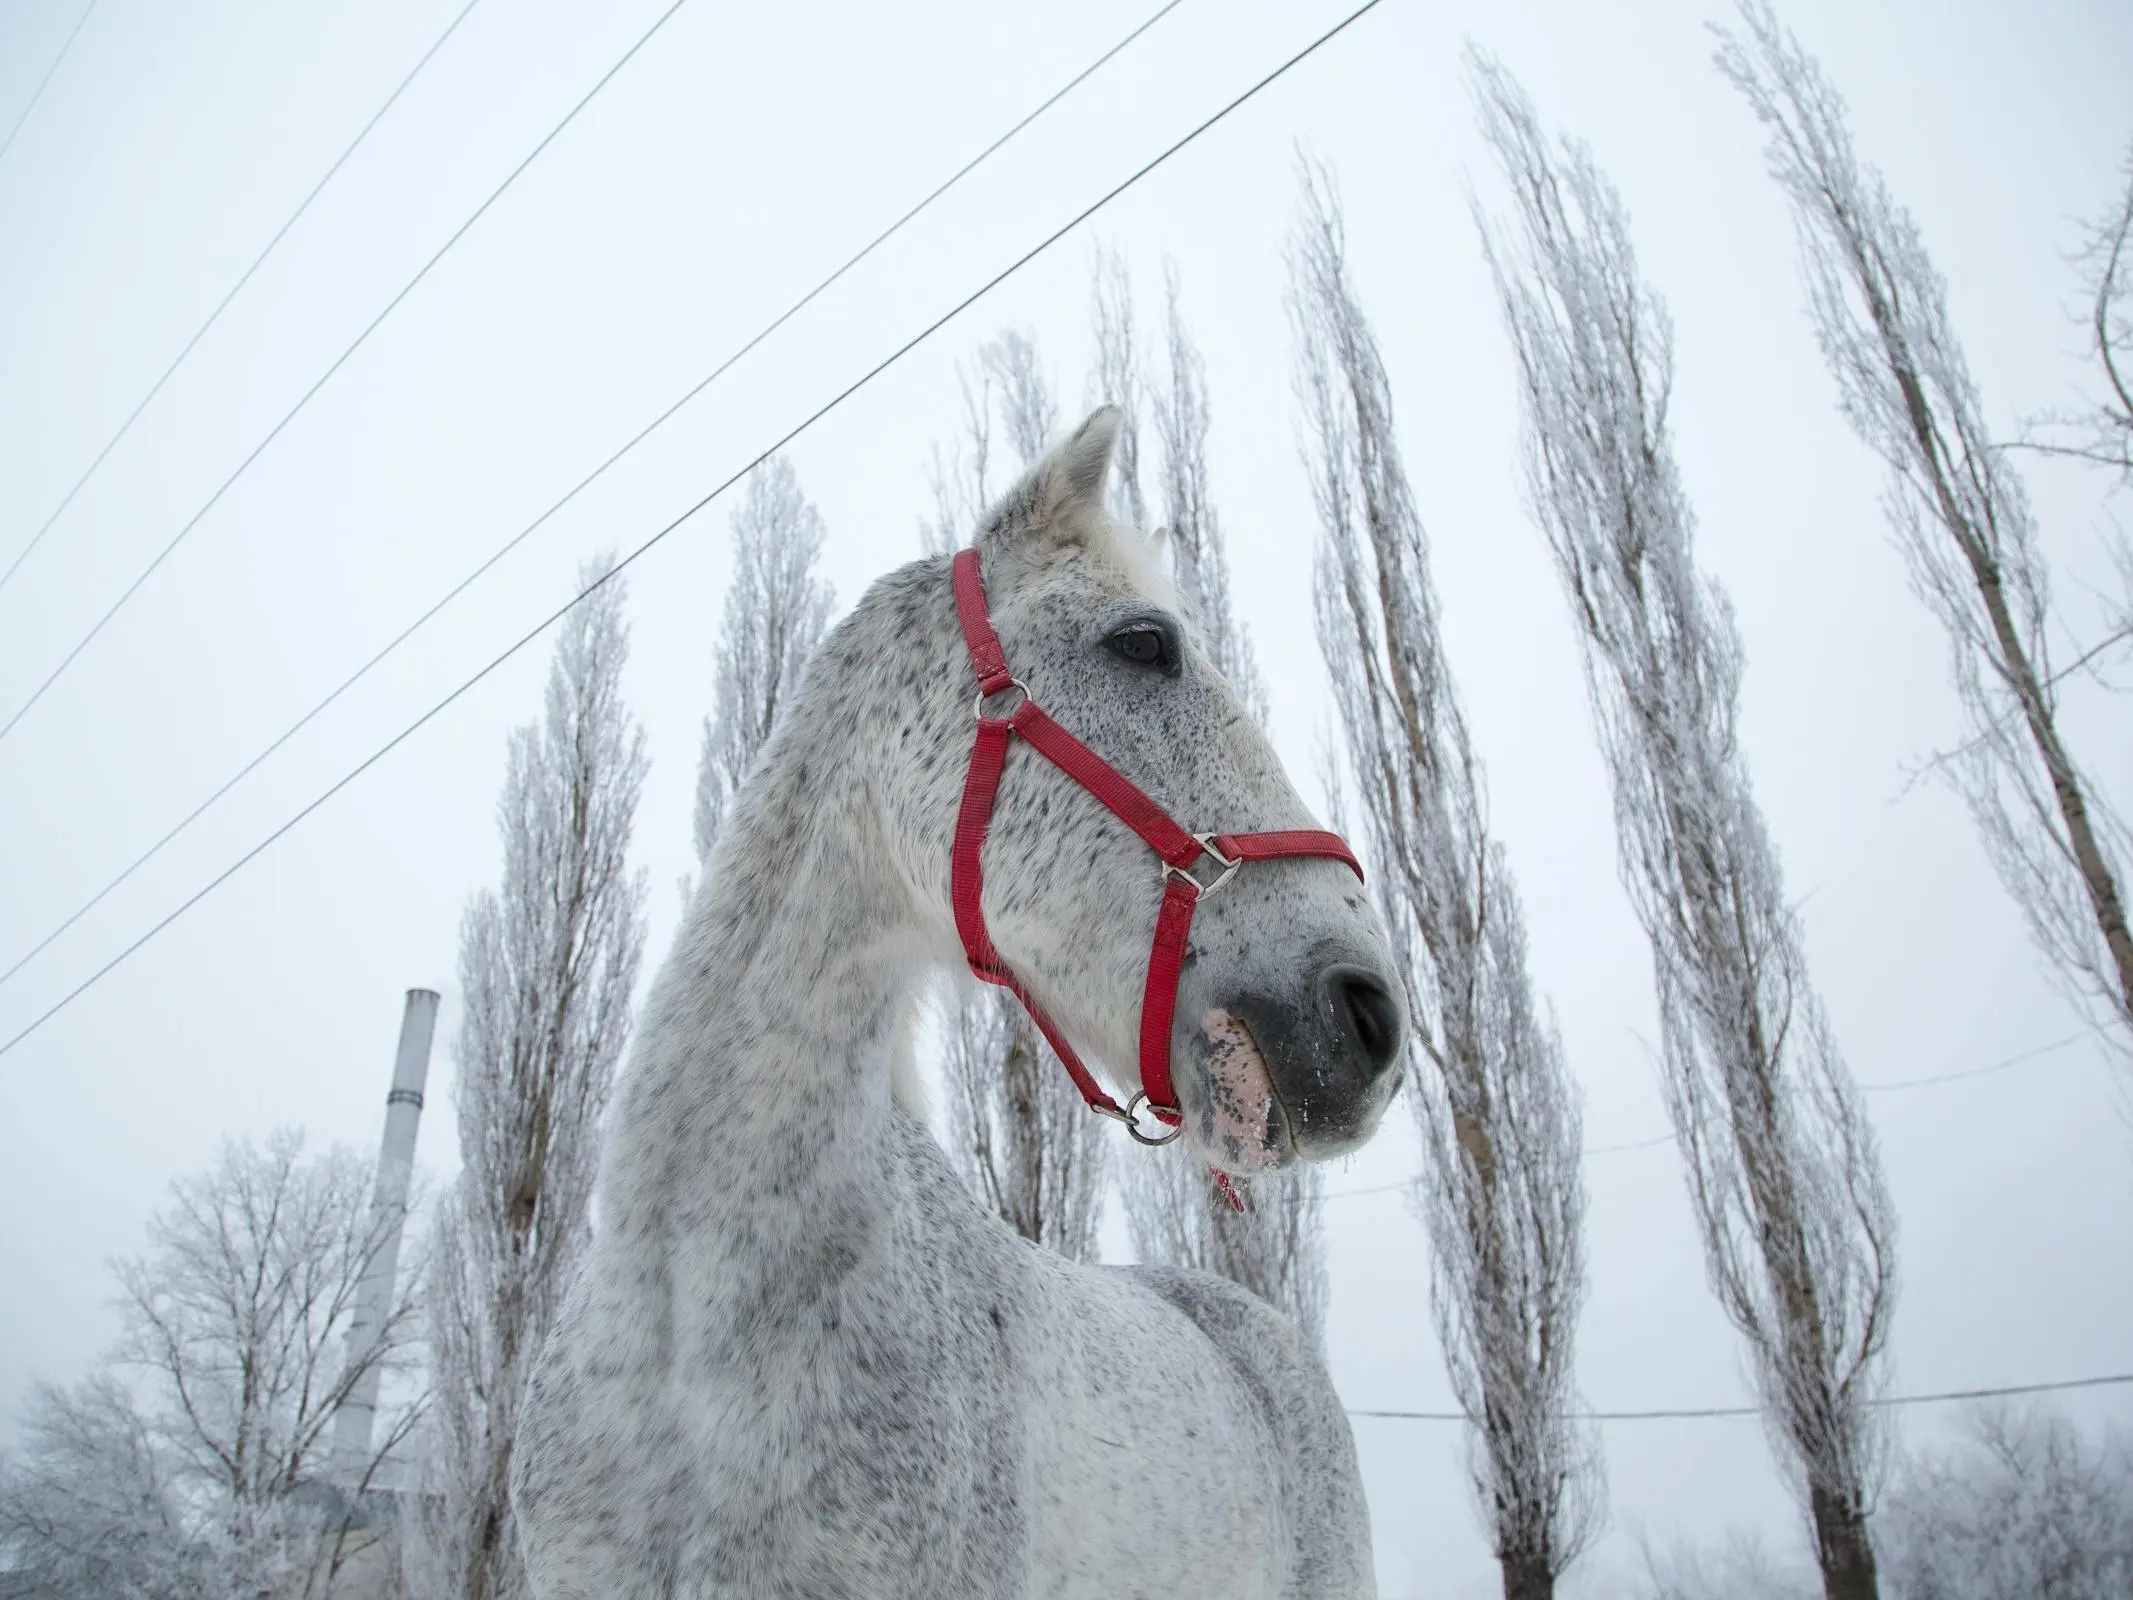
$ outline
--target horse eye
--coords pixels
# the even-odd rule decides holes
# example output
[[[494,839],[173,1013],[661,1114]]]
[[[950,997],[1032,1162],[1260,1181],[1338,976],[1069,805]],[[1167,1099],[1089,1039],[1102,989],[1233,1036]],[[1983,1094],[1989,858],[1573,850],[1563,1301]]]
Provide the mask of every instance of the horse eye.
[[[1168,673],[1176,670],[1175,655],[1168,637],[1161,629],[1147,626],[1125,628],[1110,636],[1107,642],[1110,649],[1121,658],[1137,665],[1157,668]]]

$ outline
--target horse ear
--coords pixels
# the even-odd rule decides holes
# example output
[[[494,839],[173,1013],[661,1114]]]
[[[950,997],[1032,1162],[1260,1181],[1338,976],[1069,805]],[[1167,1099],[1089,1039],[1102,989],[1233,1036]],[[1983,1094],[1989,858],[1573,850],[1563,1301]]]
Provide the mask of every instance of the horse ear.
[[[978,542],[997,549],[1022,543],[1026,539],[1076,541],[1084,536],[1090,519],[1102,517],[1109,469],[1123,418],[1119,408],[1107,405],[1091,413],[1065,441],[1038,460],[991,510]]]
[[[1122,411],[1114,405],[1105,405],[1092,412],[1063,444],[1056,448],[1041,466],[1044,509],[1054,517],[1102,507],[1111,464],[1122,421]]]

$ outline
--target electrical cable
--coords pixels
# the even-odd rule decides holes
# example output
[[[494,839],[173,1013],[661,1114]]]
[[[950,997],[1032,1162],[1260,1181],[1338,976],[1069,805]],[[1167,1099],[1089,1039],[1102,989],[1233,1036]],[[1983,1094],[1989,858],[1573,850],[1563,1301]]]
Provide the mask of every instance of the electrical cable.
[[[39,102],[47,87],[96,7],[97,0],[92,0],[84,10],[37,85],[21,113],[0,144],[0,159],[4,157]]]
[[[624,67],[688,0],[672,0],[671,4],[471,214],[255,446],[208,499],[152,559],[50,673],[0,727],[2,742],[248,469],[480,219]]]
[[[193,351],[303,215],[481,0],[469,0],[325,172],[189,339],[35,533],[0,574],[0,591],[5,587]]]
[[[1871,1399],[1866,1403],[1880,1409],[1935,1403],[2012,1397],[2133,1384],[2133,1372],[2050,1382],[1966,1389]],[[1609,1422],[1757,1417],[1763,1414],[1763,1408],[1755,1406],[1676,1408],[1626,1411],[1588,1411],[1569,1413],[1571,1420]],[[1380,1409],[1348,1409],[1347,1415],[1356,1417],[1464,1423],[1467,1419],[1463,1412]]]
[[[2,986],[131,877],[449,605],[703,391],[1016,136],[1184,1],[1169,1],[914,204],[623,443],[538,516],[477,565],[296,720],[173,826],[0,974]]]
[[[2041,1057],[2052,1054],[2093,1036],[2088,1030],[2081,1030],[2050,1043],[1983,1066],[1906,1079],[1861,1083],[1860,1088],[1873,1093],[1900,1092],[1916,1088],[1992,1075]]]
[[[1364,2],[1003,268],[875,364],[618,561],[612,568],[528,631],[364,759],[0,1046],[0,1056],[7,1054],[327,802],[542,635],[590,595],[609,582],[725,492],[1018,271],[1381,4],[1382,0]]]
[[[2092,1036],[2085,1030],[1983,1066],[1900,1080],[1860,1083],[1859,1088],[1870,1093],[1897,1092],[1991,1075],[2056,1052]],[[1671,1132],[1640,1140],[1587,1148],[1582,1154],[1587,1157],[1650,1149],[1675,1142]],[[1325,1194],[1324,1200],[1354,1198],[1410,1188],[1418,1179],[1412,1177],[1392,1182]]]

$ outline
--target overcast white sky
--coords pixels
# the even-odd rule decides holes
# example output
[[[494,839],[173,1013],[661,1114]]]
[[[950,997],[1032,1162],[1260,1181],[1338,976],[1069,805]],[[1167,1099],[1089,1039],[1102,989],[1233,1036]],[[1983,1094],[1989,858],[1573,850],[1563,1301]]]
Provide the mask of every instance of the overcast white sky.
[[[1279,257],[1300,139],[1344,182],[1355,271],[1384,344],[1464,695],[1595,1147],[1662,1134],[1647,957],[1616,878],[1611,817],[1563,602],[1516,493],[1511,370],[1464,197],[1492,186],[1457,67],[1467,37],[1498,51],[1554,123],[1589,139],[1628,200],[1645,271],[1678,325],[1676,428],[1706,566],[1730,588],[1747,648],[1745,743],[1840,1040],[1867,1084],[1990,1065],[2076,1035],[1948,793],[1904,779],[1957,726],[1940,644],[1882,531],[1879,473],[1844,428],[1802,317],[1789,223],[1746,112],[1708,66],[1709,4],[1388,3],[806,435],[792,455],[826,517],[840,601],[917,552],[928,443],[955,426],[955,361],[1009,323],[1035,331],[1070,408],[1083,398],[1089,248],[1100,234],[1129,256],[1151,315],[1164,255],[1175,257],[1211,374],[1215,487],[1284,753],[1307,772],[1328,706],[1305,601],[1312,528],[1295,453]],[[1076,6],[756,7],[692,0],[272,445],[131,607],[0,748],[0,967],[8,963],[385,639],[859,243],[1155,8],[1153,0],[1087,0]],[[476,690],[0,1065],[0,1441],[29,1382],[78,1375],[108,1336],[106,1257],[133,1250],[168,1181],[209,1161],[219,1139],[288,1124],[372,1148],[405,987],[441,988],[449,1043],[459,908],[499,867],[492,817],[507,727],[534,714],[543,649]],[[458,7],[458,0],[159,6],[103,0],[0,165],[0,565],[20,547],[269,235]],[[585,554],[650,533],[909,335],[1345,11],[1346,0],[1191,0],[894,245],[745,362],[0,994],[4,1038],[557,602]],[[484,0],[0,597],[0,711],[12,711],[116,593],[666,1]],[[1851,99],[1857,141],[1923,223],[1996,427],[2067,399],[2079,378],[2064,250],[2108,194],[2133,121],[2133,11],[2117,4],[1795,0],[1782,8]],[[2133,1141],[2099,1049],[2079,1039],[2003,1073],[1870,1097],[1905,1230],[1895,1387],[1908,1392],[2133,1370]],[[1745,1398],[1735,1340],[1711,1303],[1671,1147],[1594,1155],[1582,1390],[1598,1408],[1725,1405]],[[1351,1407],[1444,1407],[1421,1228],[1386,1185],[1415,1169],[1405,1105],[1331,1187],[1333,1373]],[[672,933],[726,552],[716,505],[633,571],[631,690],[655,756],[637,839],[653,881],[652,962]],[[1620,1423],[1605,1431],[1613,1521],[1578,1585],[1596,1595],[1634,1564],[1636,1540],[1753,1526],[1790,1553],[1803,1548],[1755,1422]],[[1387,1596],[1495,1593],[1451,1428],[1358,1420]],[[2068,643],[2094,636],[2111,503],[2075,469],[2032,470]],[[75,1],[0,6],[0,127],[12,123],[81,13]],[[2123,699],[2078,695],[2082,752],[2123,805],[2133,798]],[[423,1163],[453,1167],[449,1094],[432,1093]],[[2069,1415],[2133,1417],[2133,1390],[2069,1397]],[[1952,1424],[1934,1407],[1903,1415],[1914,1443]]]

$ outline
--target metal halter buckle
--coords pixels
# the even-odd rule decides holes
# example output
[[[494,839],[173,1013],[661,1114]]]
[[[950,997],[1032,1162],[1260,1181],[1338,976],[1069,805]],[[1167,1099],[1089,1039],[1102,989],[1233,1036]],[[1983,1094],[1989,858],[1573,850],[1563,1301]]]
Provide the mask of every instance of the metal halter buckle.
[[[1214,845],[1215,834],[1192,835],[1201,846],[1204,855],[1212,858],[1222,869],[1210,882],[1202,883],[1189,868],[1176,866],[1166,861],[1163,865],[1164,875],[1177,877],[1193,884],[1201,900],[1208,898],[1229,883],[1242,866],[1244,857],[1232,859],[1223,855]]]
[[[1152,1137],[1142,1132],[1137,1113],[1143,1104],[1153,1105],[1144,1089],[1135,1093],[1121,1117],[1132,1139],[1147,1147],[1160,1147],[1175,1141],[1183,1132],[1182,1118],[1177,1124],[1168,1125],[1168,1131],[1160,1137]],[[1157,1126],[1166,1126],[1158,1120]]]
[[[1021,705],[1034,700],[1027,686],[1018,679],[1011,679],[1008,684],[989,692],[980,691],[975,700],[974,713],[977,720],[987,720],[985,706],[988,700],[1011,691],[1019,691],[1023,698],[1012,710],[993,720],[1004,720],[1021,709]]]

